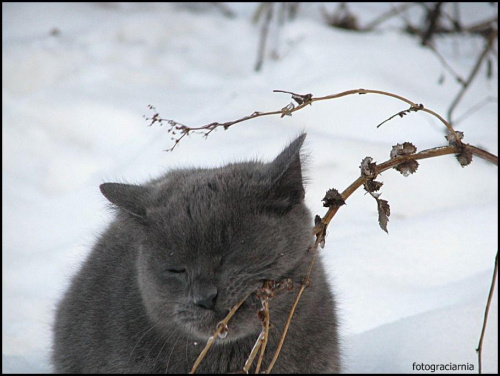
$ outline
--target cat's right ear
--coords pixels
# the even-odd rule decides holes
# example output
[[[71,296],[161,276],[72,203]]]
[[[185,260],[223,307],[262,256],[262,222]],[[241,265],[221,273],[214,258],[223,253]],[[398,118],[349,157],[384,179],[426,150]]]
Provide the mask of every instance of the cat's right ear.
[[[101,192],[110,202],[134,216],[142,219],[146,219],[146,210],[148,199],[150,193],[148,188],[143,186],[115,183],[104,183],[99,186]]]

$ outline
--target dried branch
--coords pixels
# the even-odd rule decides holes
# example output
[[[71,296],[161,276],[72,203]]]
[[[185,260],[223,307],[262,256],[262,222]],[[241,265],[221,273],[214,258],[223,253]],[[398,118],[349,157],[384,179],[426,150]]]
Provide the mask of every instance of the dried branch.
[[[409,109],[398,112],[397,114],[393,115],[378,125],[377,124],[377,128],[378,128],[385,123],[391,120],[395,117],[398,116],[402,118],[403,117],[408,114],[412,112],[416,112],[423,109],[425,107],[421,104],[420,104],[416,107],[411,106]]]
[[[493,297],[493,293],[496,279],[497,279],[498,269],[498,250],[495,258],[494,271],[491,284],[489,293],[485,310],[481,334],[478,346],[476,350],[478,354],[479,374],[481,374],[482,366],[482,348],[485,332],[487,321],[489,311],[491,303]]]
[[[220,322],[219,322],[215,331],[211,337],[209,338],[205,347],[200,354],[196,360],[189,374],[194,374],[199,365],[206,355],[208,351],[218,337],[224,338],[227,334],[228,329],[227,325],[229,321],[242,304],[246,301],[251,294],[249,294],[232,308],[226,317]]]
[[[401,164],[413,160],[418,160],[459,153],[462,151],[459,146],[450,146],[438,147],[421,151],[421,152],[409,155],[400,155],[375,166],[374,175],[378,175],[384,171],[396,167]],[[316,235],[323,233],[338,210],[341,206],[332,206],[316,225],[313,230],[313,234]],[[471,145],[465,145],[464,147],[472,152],[472,154],[476,155],[498,166],[498,157],[495,156]],[[364,184],[366,178],[365,176],[361,176],[348,187],[341,194],[343,200],[345,201],[360,187]]]
[[[225,4],[221,2],[212,2],[211,4],[219,10],[222,14],[228,18],[232,18],[236,17],[236,13]]]
[[[453,122],[455,126],[464,120],[473,113],[477,111],[481,108],[487,104],[492,102],[498,104],[498,98],[495,98],[491,96],[488,96],[482,100],[474,105],[472,106],[458,117]]]
[[[431,40],[435,32],[437,31],[441,14],[441,8],[443,4],[442,2],[435,2],[433,8],[429,10],[426,16],[426,24],[427,22],[426,28],[422,36],[422,40],[421,44],[424,45],[428,44]]]
[[[278,111],[260,112],[256,111],[249,115],[236,120],[222,123],[216,122],[197,127],[190,127],[172,120],[161,118],[157,111],[151,118],[145,118],[150,122],[150,126],[156,123],[162,124],[167,123],[170,127],[167,132],[172,133],[172,140],[174,140],[174,145],[165,151],[172,151],[185,136],[192,132],[202,133],[205,138],[217,128],[223,127],[226,130],[233,125],[248,120],[263,116],[280,115],[281,117],[290,116],[295,112],[300,110],[314,102],[334,99],[356,94],[373,94],[387,96],[394,98],[409,104],[412,111],[419,111],[426,112],[439,119],[445,126],[451,134],[455,134],[455,131],[450,124],[445,119],[435,112],[421,104],[417,104],[406,98],[392,93],[378,90],[360,89],[356,89],[321,97],[315,97],[311,94],[299,94],[287,91],[279,90],[274,90],[274,92],[279,92],[291,94],[293,99],[299,104],[296,107],[292,102]],[[152,105],[148,105],[149,109],[156,110]],[[175,137],[178,133],[182,134],[176,139]]]
[[[255,67],[255,71],[259,72],[262,66],[265,54],[267,38],[268,38],[269,26],[272,18],[273,12],[274,3],[266,2],[261,3],[259,11],[259,18],[260,16],[261,12],[265,12],[265,18],[262,25],[259,42],[258,59]]]
[[[266,349],[269,336],[270,321],[269,308],[269,300],[267,297],[263,302],[263,308],[261,312],[263,312],[263,323],[262,340],[262,344],[259,357],[256,368],[255,373],[258,374],[260,370],[264,354]]]
[[[263,342],[264,337],[266,332],[262,331],[259,336],[244,366],[242,371],[247,374],[248,374],[250,369],[257,354]]]
[[[458,83],[462,85],[462,86],[465,85],[465,80],[457,73],[455,71],[451,66],[437,50],[432,43],[428,42],[427,41],[426,46],[435,54],[442,64],[455,79]],[[442,83],[442,81],[439,82]]]
[[[319,238],[318,236],[313,250],[313,257],[310,263],[307,275],[304,279],[290,311],[282,333],[281,337],[274,355],[265,373],[270,373],[276,362],[278,358],[280,352],[285,340],[290,324],[298,303],[304,291],[310,284],[309,280],[309,276],[312,270],[316,257],[317,253],[317,249],[319,242]]]
[[[350,12],[346,3],[341,1],[337,7],[337,9],[331,14],[329,14],[324,6],[321,9],[324,18],[329,25],[335,27],[348,30],[354,30],[359,31],[358,21],[356,16]]]
[[[462,98],[465,92],[470,85],[477,73],[486,56],[493,46],[493,42],[497,39],[497,34],[498,32],[495,28],[490,34],[488,39],[482,52],[479,56],[477,61],[475,65],[469,75],[462,88],[456,97],[451,104],[447,114],[447,117],[450,123],[452,123],[452,114],[455,108],[458,104]]]
[[[398,15],[402,12],[406,11],[407,10],[411,7],[415,5],[415,3],[404,3],[396,7],[392,6],[390,10],[377,17],[376,19],[372,20],[369,24],[364,27],[359,30],[361,31],[371,31],[376,27],[387,20],[394,16]]]

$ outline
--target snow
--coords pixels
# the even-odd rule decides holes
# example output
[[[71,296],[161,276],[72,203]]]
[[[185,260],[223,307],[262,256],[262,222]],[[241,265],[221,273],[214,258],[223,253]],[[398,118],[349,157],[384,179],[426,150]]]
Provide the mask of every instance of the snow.
[[[394,18],[372,33],[355,33],[328,27],[321,18],[321,5],[333,12],[337,4],[303,4],[296,19],[270,34],[269,49],[276,48],[280,59],[266,58],[261,72],[254,72],[260,28],[250,22],[256,3],[227,3],[237,16],[229,20],[211,4],[140,3],[2,3],[3,184],[2,371],[8,373],[50,372],[51,327],[56,304],[96,238],[112,217],[97,185],[106,181],[140,183],[173,167],[205,166],[214,167],[230,162],[258,158],[270,161],[285,145],[303,130],[307,131],[307,203],[314,214],[325,214],[321,200],[328,188],[344,189],[358,177],[360,160],[369,155],[378,163],[388,159],[393,144],[411,141],[419,150],[445,145],[443,124],[426,112],[396,118],[377,129],[376,125],[408,106],[394,99],[375,95],[351,96],[316,103],[288,117],[263,117],[214,132],[206,139],[197,134],[183,140],[172,153],[163,152],[173,145],[164,127],[148,127],[143,117],[153,115],[147,106],[154,104],[162,116],[193,126],[232,120],[260,111],[278,110],[290,102],[289,95],[271,92],[275,89],[322,96],[358,88],[383,90],[402,95],[444,116],[460,88],[433,53],[414,38],[398,31],[402,19]],[[498,244],[498,168],[478,158],[464,169],[450,156],[421,161],[417,173],[406,178],[393,170],[381,174],[382,196],[392,206],[387,235],[378,226],[375,200],[358,189],[329,226],[325,249],[320,251],[338,300],[346,372],[417,372],[412,364],[472,364],[477,373],[477,347]],[[498,155],[498,112],[493,100],[459,122],[455,128],[465,132],[465,141]],[[438,50],[460,75],[467,77],[485,43],[479,37],[457,36],[437,39]],[[487,79],[484,65],[455,112],[456,118],[487,97],[497,98],[497,58],[493,58],[494,78]],[[496,285],[484,343],[483,372],[498,372],[498,302]],[[462,4],[462,16],[471,22],[497,14],[497,7],[486,3]],[[365,24],[390,7],[388,3],[355,3],[349,7]],[[406,16],[420,20],[416,8]]]

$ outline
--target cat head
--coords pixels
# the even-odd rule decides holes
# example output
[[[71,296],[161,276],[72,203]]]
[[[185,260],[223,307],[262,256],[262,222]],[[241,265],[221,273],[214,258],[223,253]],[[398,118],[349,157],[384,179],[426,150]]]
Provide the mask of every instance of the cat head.
[[[226,316],[232,306],[262,286],[265,280],[291,278],[299,281],[308,265],[304,260],[312,241],[310,213],[304,203],[304,190],[300,151],[306,134],[302,134],[269,163],[255,162],[236,163],[213,169],[187,169],[173,171],[144,185],[105,183],[100,188],[105,197],[118,208],[120,220],[126,222],[126,228],[135,232],[136,243],[130,246],[137,249],[137,276],[144,304],[151,319],[166,330],[173,325],[184,329],[200,339],[207,339],[214,331],[217,323]],[[261,303],[252,295],[240,308],[229,324],[228,340],[259,332],[262,326],[256,315]],[[279,308],[279,296],[273,300],[273,305]]]

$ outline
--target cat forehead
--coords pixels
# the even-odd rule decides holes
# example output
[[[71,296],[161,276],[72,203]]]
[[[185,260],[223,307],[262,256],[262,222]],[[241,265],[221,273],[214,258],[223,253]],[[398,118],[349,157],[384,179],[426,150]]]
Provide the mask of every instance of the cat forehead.
[[[243,190],[253,188],[265,179],[262,169],[262,163],[252,162],[244,163],[232,164],[217,168],[209,169],[191,169],[175,170],[168,173],[162,178],[154,180],[150,185],[157,188],[161,194],[183,193],[188,194],[203,191],[219,192],[223,193],[229,190]]]

